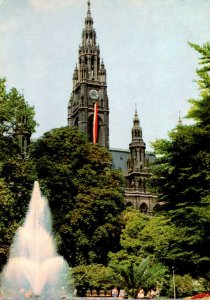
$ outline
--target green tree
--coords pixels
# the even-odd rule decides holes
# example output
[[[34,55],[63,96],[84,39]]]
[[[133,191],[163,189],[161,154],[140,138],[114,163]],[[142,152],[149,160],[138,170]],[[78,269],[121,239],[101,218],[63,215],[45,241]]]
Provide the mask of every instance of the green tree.
[[[0,214],[0,268],[1,270],[7,260],[10,244],[11,246],[12,239],[17,228],[18,224],[16,220],[16,212],[15,201],[11,193],[4,180],[0,178],[0,203],[1,207]]]
[[[165,264],[171,259],[170,251],[176,247],[177,240],[179,236],[179,232],[177,231],[175,226],[171,224],[170,219],[164,216],[158,216],[150,217],[137,211],[133,210],[129,210],[124,213],[125,228],[124,226],[121,236],[121,245],[126,252],[130,255],[134,255],[138,257],[147,258],[148,256],[152,259],[159,261]]]
[[[31,133],[35,132],[35,128],[37,124],[34,119],[35,113],[34,108],[28,105],[24,98],[24,96],[19,93],[16,88],[12,88],[9,92],[6,89],[6,79],[0,79],[0,135],[1,137],[6,135],[13,136],[21,122],[24,121],[22,125],[24,131],[27,131]]]
[[[72,275],[74,279],[74,285],[77,289],[78,295],[85,296],[86,292],[88,289],[93,290],[97,290],[98,292],[101,290],[105,290],[103,291],[109,290],[113,287],[113,283],[115,279],[115,274],[113,270],[109,267],[105,267],[104,265],[98,264],[93,264],[89,265],[81,265],[73,268],[72,271]]]
[[[200,96],[199,99],[191,99],[190,102],[192,105],[190,110],[188,113],[188,118],[193,118],[196,122],[196,126],[199,127],[208,134],[210,129],[210,73],[209,75],[210,69],[210,42],[205,43],[202,47],[198,45],[191,43],[189,43],[191,47],[201,54],[200,60],[200,64],[204,66],[199,69],[197,69],[198,80],[197,81],[199,88],[200,92]],[[208,148],[209,144],[208,142],[207,146]]]
[[[206,290],[207,292],[207,281],[203,278],[202,277],[197,280],[194,279],[188,274],[183,275],[185,276],[175,275],[174,279],[175,281],[175,287],[176,295],[178,298],[182,298],[188,296],[192,296],[193,294],[204,293]],[[174,285],[173,278],[171,278],[170,283],[170,285],[167,291],[167,296],[169,297],[173,297],[174,293]]]
[[[0,264],[2,265],[6,260],[8,255],[9,249],[15,230],[25,214],[26,209],[30,198],[30,195],[33,184],[35,171],[30,160],[23,160],[18,158],[21,152],[19,139],[20,135],[27,132],[30,136],[34,132],[37,124],[34,119],[35,112],[33,107],[29,106],[22,95],[14,87],[7,92],[6,85],[6,79],[0,79],[0,162],[0,188],[1,214],[0,222],[1,240]]]
[[[163,217],[154,217],[152,218],[135,210],[129,209],[123,213],[124,225],[121,236],[121,243],[122,249],[116,253],[110,253],[109,256],[110,260],[108,265],[115,270],[115,273],[121,276],[117,285],[128,290],[131,295],[134,296],[138,288],[143,285],[145,289],[157,287],[158,282],[166,283],[168,279],[168,270],[167,266],[164,266],[164,262],[166,261],[170,242],[174,241],[174,229],[170,226],[169,222],[170,221]]]
[[[33,175],[35,171],[30,160],[26,161],[20,159],[21,147],[19,138],[21,134],[25,134],[27,132],[30,136],[34,131],[37,124],[34,118],[35,113],[34,108],[27,103],[22,95],[18,92],[16,88],[13,88],[7,91],[6,86],[6,79],[0,79],[0,150],[0,177],[4,178],[5,181],[9,187],[15,199],[19,199],[20,201],[16,203],[17,207],[17,220],[21,218],[25,212],[24,206],[26,207],[30,197],[31,190],[35,176]]]
[[[141,256],[135,257],[136,256],[126,255],[121,250],[121,253],[114,254],[110,254],[110,259],[109,266],[114,270],[116,279],[115,282],[117,286],[123,289],[127,290],[130,296],[135,297],[140,286],[143,286],[145,290],[149,290],[152,288],[158,288],[160,284],[162,285],[167,283],[169,276],[169,272],[168,268],[159,262],[155,259],[149,257],[145,258],[139,257]]]
[[[201,60],[202,68],[197,71],[200,92],[199,99],[190,99],[192,106],[188,114],[188,118],[194,118],[194,125],[185,126],[177,126],[169,135],[169,139],[165,140],[158,140],[153,143],[155,151],[159,158],[153,168],[154,175],[153,180],[153,184],[159,192],[160,200],[164,203],[163,210],[170,218],[172,223],[177,227],[180,234],[173,252],[174,263],[178,271],[183,274],[188,270],[191,274],[198,275],[205,274],[210,266],[210,256],[208,252],[210,244],[210,222],[209,213],[210,169],[210,128],[209,124],[210,116],[210,77],[209,73],[210,67],[210,46],[208,42],[202,47],[193,44],[189,44],[202,55]]]
[[[120,213],[124,209],[123,190],[123,179],[121,173],[111,169],[111,157],[109,153],[105,148],[95,145],[87,143],[85,136],[76,128],[64,127],[50,131],[34,143],[31,155],[34,160],[40,181],[44,194],[48,197],[53,215],[55,232],[59,249],[61,253],[72,266],[81,264],[100,263],[107,264],[107,252],[117,250],[119,246],[120,224]]]
[[[21,134],[26,134],[30,135],[35,132],[35,128],[37,124],[34,119],[35,113],[34,108],[32,107],[25,101],[24,96],[19,93],[15,87],[8,91],[7,92],[6,87],[6,79],[0,79],[0,146],[1,150],[0,157],[0,162],[2,165],[2,160],[6,160],[13,155],[18,155],[21,151],[20,147],[21,147],[19,138]]]

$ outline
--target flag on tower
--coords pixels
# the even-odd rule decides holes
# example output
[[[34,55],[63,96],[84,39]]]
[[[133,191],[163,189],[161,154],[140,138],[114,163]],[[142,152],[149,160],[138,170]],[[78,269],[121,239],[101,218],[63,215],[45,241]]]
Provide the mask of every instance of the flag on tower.
[[[93,142],[94,144],[97,143],[98,135],[98,104],[96,101],[94,104],[94,112],[93,127]]]

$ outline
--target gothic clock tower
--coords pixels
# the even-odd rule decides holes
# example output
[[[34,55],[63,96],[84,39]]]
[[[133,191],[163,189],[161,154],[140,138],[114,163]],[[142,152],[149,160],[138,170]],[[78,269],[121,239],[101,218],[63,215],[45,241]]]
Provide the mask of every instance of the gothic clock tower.
[[[79,54],[78,65],[76,65],[73,75],[73,88],[68,107],[68,126],[75,126],[86,133],[89,141],[93,143],[93,138],[94,126],[97,126],[97,135],[96,142],[104,147],[109,148],[109,106],[107,93],[106,74],[106,70],[103,62],[100,58],[100,52],[99,45],[96,44],[96,32],[93,26],[93,19],[91,16],[90,5],[90,1],[88,1],[88,6],[87,15],[85,19],[85,26],[82,32],[82,43],[79,47]],[[97,102],[97,109],[94,115],[94,107]],[[95,114],[98,116],[95,118]]]

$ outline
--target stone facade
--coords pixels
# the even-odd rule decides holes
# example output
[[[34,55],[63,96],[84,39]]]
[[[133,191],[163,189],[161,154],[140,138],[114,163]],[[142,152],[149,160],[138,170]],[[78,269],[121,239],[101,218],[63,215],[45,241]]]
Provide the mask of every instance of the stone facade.
[[[103,62],[100,58],[100,51],[99,47],[96,43],[96,32],[93,26],[93,21],[90,10],[90,3],[88,0],[88,6],[87,15],[85,19],[85,27],[82,33],[82,43],[79,49],[79,54],[78,65],[76,65],[73,76],[73,88],[68,107],[68,126],[77,126],[80,130],[85,132],[90,142],[93,142],[93,130],[94,104],[98,102],[98,125],[99,131],[97,143],[109,149],[109,103],[107,93],[106,74],[106,70]],[[129,146],[129,150],[111,149],[113,160],[113,168],[121,169],[125,177],[126,181],[125,198],[127,205],[131,205],[145,213],[151,213],[156,205],[157,197],[153,194],[149,192],[149,180],[151,176],[149,168],[149,161],[154,160],[154,156],[145,154],[146,146],[142,137],[142,131],[139,120],[137,110],[134,116],[132,132],[132,140]]]
[[[151,176],[148,157],[147,157],[145,152],[146,146],[142,136],[142,130],[140,126],[140,123],[138,115],[136,110],[133,121],[132,134],[132,140],[129,145],[130,153],[127,163],[128,169],[126,177],[125,175],[126,181],[125,197],[126,199],[127,205],[131,205],[145,213],[152,213],[157,202],[157,196],[150,192],[150,180]]]

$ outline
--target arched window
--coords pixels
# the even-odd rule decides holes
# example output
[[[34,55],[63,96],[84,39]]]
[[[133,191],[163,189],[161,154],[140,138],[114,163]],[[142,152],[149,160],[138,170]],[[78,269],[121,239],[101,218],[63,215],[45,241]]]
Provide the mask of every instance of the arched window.
[[[146,213],[148,212],[148,208],[146,204],[144,203],[142,203],[139,208],[140,212],[147,214]]]
[[[78,127],[78,117],[76,117],[74,121],[74,126],[77,127]]]

